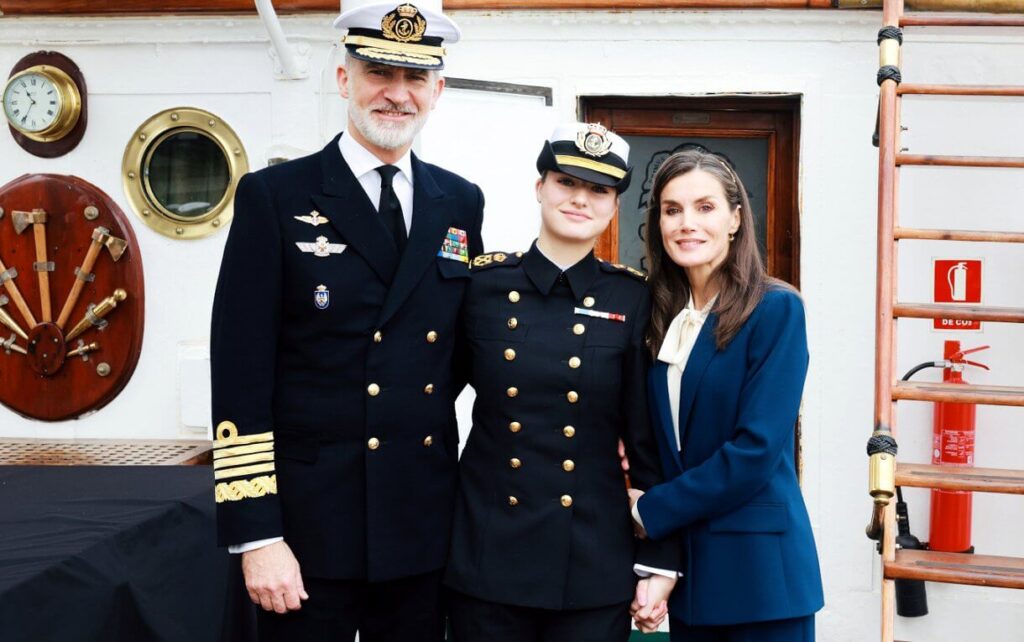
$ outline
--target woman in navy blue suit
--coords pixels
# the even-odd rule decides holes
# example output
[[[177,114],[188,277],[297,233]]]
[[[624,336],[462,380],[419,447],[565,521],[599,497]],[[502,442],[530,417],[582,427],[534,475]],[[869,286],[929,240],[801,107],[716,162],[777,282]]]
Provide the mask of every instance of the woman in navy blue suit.
[[[814,640],[814,613],[824,606],[820,574],[812,531],[795,472],[794,435],[808,360],[802,299],[791,287],[767,276],[757,244],[747,193],[735,171],[722,157],[699,149],[671,155],[655,174],[647,217],[647,240],[653,308],[648,340],[656,360],[649,377],[651,406],[667,481],[644,492],[631,491],[634,519],[649,538],[676,540],[681,548],[683,565],[668,607],[672,642],[808,642]],[[639,593],[632,609],[646,629],[656,624],[659,610]]]

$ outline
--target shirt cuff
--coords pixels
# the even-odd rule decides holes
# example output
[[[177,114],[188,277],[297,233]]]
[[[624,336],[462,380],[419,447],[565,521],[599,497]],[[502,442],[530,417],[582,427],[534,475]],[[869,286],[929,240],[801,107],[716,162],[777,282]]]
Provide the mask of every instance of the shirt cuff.
[[[633,520],[642,528],[644,528],[643,522],[638,509],[638,502],[635,502],[631,508],[631,512]]]
[[[683,573],[677,571],[652,567],[641,564],[634,564],[633,570],[636,575],[641,578],[649,577],[652,575],[659,575],[671,578],[683,577]]]
[[[228,550],[230,554],[239,554],[255,550],[284,540],[281,536],[258,540],[236,545],[229,545]]]

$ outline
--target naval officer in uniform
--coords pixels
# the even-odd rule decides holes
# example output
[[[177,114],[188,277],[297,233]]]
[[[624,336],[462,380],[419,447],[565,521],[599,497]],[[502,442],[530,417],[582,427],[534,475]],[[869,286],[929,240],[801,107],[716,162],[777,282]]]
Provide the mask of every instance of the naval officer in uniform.
[[[361,641],[432,642],[444,638],[439,575],[447,554],[457,472],[457,430],[453,403],[465,379],[455,370],[456,320],[469,280],[469,259],[481,251],[482,194],[477,186],[410,153],[411,144],[443,90],[443,46],[459,40],[459,28],[441,12],[441,0],[419,0],[413,3],[348,0],[335,26],[347,30],[345,64],[336,71],[341,95],[348,100],[348,128],[318,153],[244,176],[237,189],[234,220],[225,249],[213,309],[211,347],[216,501],[220,542],[240,553],[249,596],[260,605],[258,623],[260,640],[352,640],[358,629]]]
[[[651,303],[642,272],[597,260],[592,248],[618,210],[618,196],[629,184],[628,143],[599,125],[573,123],[558,127],[539,155],[536,191],[543,218],[539,238],[527,252],[482,254],[474,259],[461,327],[469,347],[469,379],[476,392],[472,429],[460,464],[460,485],[446,585],[453,589],[450,618],[456,642],[614,642],[628,639],[630,626],[629,605],[637,584],[635,569],[676,569],[674,545],[635,541],[617,443],[622,438],[631,465],[630,478],[635,488],[646,489],[662,479],[656,444],[649,420],[645,383],[649,359],[644,340]],[[669,570],[647,597],[664,602],[674,583],[675,571]]]

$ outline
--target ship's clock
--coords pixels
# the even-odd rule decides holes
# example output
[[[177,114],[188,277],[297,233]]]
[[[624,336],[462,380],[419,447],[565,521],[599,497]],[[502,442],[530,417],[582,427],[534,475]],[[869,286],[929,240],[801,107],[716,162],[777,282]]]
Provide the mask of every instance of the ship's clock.
[[[49,158],[65,154],[76,146],[84,134],[86,117],[86,95],[84,79],[78,67],[67,57],[55,52],[37,52],[22,59],[13,69],[4,87],[2,97],[3,111],[15,139],[19,145],[34,155]]]

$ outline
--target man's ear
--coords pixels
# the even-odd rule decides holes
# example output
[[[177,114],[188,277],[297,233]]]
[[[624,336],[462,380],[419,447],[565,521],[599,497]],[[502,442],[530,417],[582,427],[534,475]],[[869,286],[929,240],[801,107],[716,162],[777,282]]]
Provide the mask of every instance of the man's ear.
[[[336,72],[336,80],[339,91],[342,98],[347,99],[349,98],[349,89],[348,84],[350,76],[347,67],[343,65],[338,65]]]
[[[438,72],[434,72],[437,76],[433,98],[431,106],[431,111],[435,108],[438,100],[443,92],[446,85],[444,77]]]

